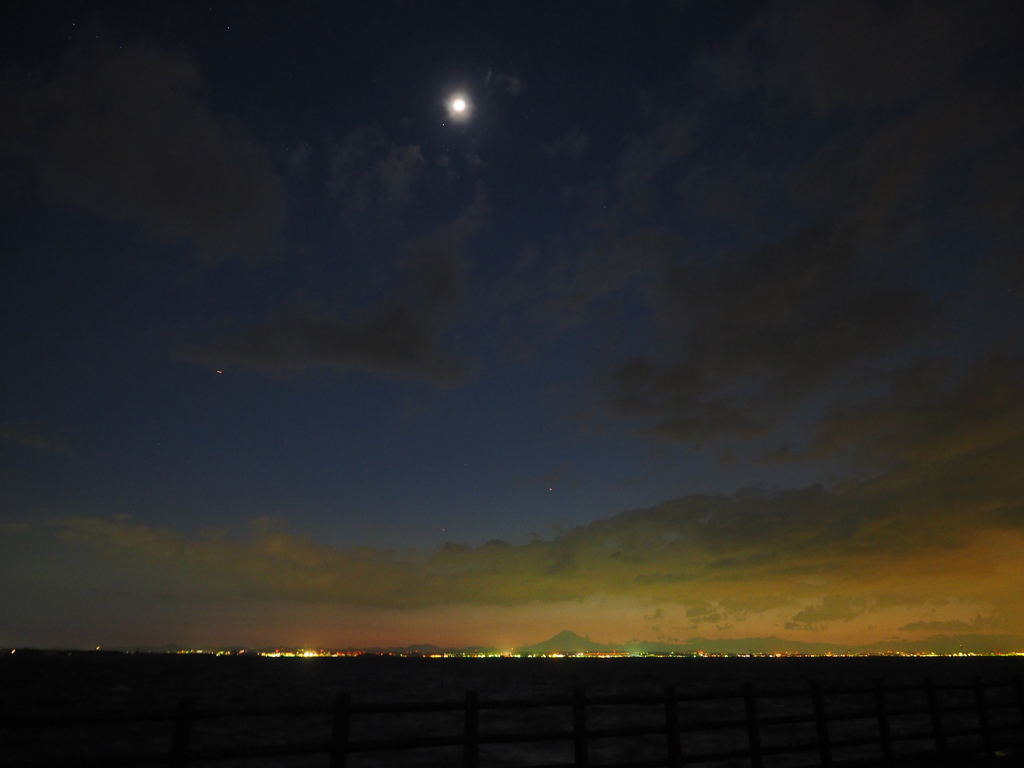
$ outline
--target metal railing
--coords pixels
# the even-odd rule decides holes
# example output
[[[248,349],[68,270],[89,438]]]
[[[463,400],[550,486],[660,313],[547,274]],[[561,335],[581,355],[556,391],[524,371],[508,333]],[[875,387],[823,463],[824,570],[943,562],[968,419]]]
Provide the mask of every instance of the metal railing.
[[[583,687],[574,689],[571,696],[552,696],[523,699],[482,699],[476,691],[468,691],[461,700],[394,703],[354,703],[347,693],[338,694],[332,706],[321,706],[202,710],[193,697],[182,698],[174,710],[96,715],[29,715],[13,713],[0,714],[0,728],[39,729],[162,722],[173,722],[169,749],[161,754],[74,755],[0,763],[0,768],[42,768],[61,765],[100,766],[160,765],[178,768],[201,762],[324,754],[330,768],[347,768],[351,754],[460,747],[462,755],[450,764],[479,768],[482,746],[534,742],[563,742],[572,745],[573,762],[544,764],[614,768],[688,765],[742,760],[754,768],[763,768],[766,757],[801,754],[807,757],[807,765],[843,765],[835,756],[836,750],[871,747],[875,752],[867,757],[875,763],[890,766],[920,755],[947,756],[970,753],[994,758],[1002,748],[1024,746],[1024,685],[1017,674],[1009,682],[983,683],[978,677],[963,685],[936,685],[930,678],[917,685],[886,685],[877,680],[870,686],[825,689],[819,682],[811,682],[809,689],[761,690],[746,682],[739,692],[678,692],[672,684],[655,694],[589,696]],[[244,746],[194,746],[191,739],[196,722],[218,719],[311,715],[331,718],[329,739]],[[442,713],[463,713],[461,733],[408,735],[397,738],[359,738],[353,721],[366,716]],[[480,714],[487,710],[530,710],[543,709],[571,712],[571,728],[510,731],[481,731]],[[647,755],[652,751],[651,738],[663,739],[659,756],[614,763],[592,761],[591,746],[598,741],[647,737]],[[604,720],[618,708],[660,709],[657,719],[642,725],[595,725],[590,715],[599,708]],[[684,735],[732,730],[731,747],[701,751],[682,743]],[[766,744],[764,738],[773,728],[803,726],[814,738]],[[697,709],[712,702],[740,705],[741,717],[703,717]],[[836,737],[833,725],[859,723],[860,734]],[[894,706],[887,700],[893,696],[916,698],[916,703]],[[871,703],[844,707],[836,705],[843,696]],[[904,742],[918,744],[918,752],[896,750]],[[775,701],[767,708],[783,714],[763,713],[765,703]],[[692,710],[680,715],[680,705]],[[917,725],[905,725],[908,715]]]

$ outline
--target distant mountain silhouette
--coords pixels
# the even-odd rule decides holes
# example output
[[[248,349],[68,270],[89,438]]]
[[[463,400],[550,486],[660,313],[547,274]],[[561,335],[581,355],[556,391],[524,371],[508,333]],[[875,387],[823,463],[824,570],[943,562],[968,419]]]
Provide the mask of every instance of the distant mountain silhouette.
[[[534,654],[542,654],[563,653],[570,654],[594,652],[611,652],[615,650],[625,650],[624,648],[607,644],[597,643],[568,630],[564,630],[553,637],[540,643],[515,649],[516,653],[525,655]]]

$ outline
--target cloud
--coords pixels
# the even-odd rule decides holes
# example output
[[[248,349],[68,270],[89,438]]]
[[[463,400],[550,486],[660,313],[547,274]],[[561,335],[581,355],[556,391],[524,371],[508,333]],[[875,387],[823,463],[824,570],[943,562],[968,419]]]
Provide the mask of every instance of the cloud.
[[[522,93],[526,87],[525,81],[517,75],[511,74],[499,74],[496,79],[499,83],[503,85],[506,91],[511,95],[516,96]]]
[[[395,297],[354,320],[346,320],[335,313],[308,306],[278,308],[264,322],[200,345],[187,346],[182,353],[186,358],[221,367],[234,364],[271,372],[300,371],[312,368],[360,369],[391,376],[416,376],[443,383],[456,382],[464,376],[465,368],[438,347],[437,335],[453,321],[464,292],[462,275],[466,268],[464,250],[467,243],[483,226],[487,216],[486,196],[479,190],[473,202],[454,219],[428,234],[408,241],[403,250],[404,282]]]
[[[285,219],[284,185],[273,171],[266,150],[237,125],[215,115],[196,98],[204,83],[195,62],[187,54],[165,51],[139,41],[117,47],[104,41],[75,45],[64,55],[53,76],[45,77],[8,70],[0,94],[0,153],[21,160],[33,173],[43,191],[55,200],[110,221],[131,221],[159,240],[192,240],[208,259],[235,253],[257,255],[273,248]]]
[[[619,159],[616,183],[618,195],[618,201],[612,217],[616,228],[626,227],[646,220],[654,211],[660,200],[660,181],[666,171],[688,156],[696,148],[695,131],[698,123],[695,115],[680,111],[670,116],[648,133],[630,137]]]
[[[887,392],[879,397],[839,407],[825,415],[811,449],[817,456],[847,450],[864,465],[881,474],[873,486],[878,498],[924,510],[958,507],[973,518],[982,515],[1016,525],[1024,521],[1024,481],[1016,458],[1024,454],[1024,359],[994,355],[962,370],[938,361],[923,362],[892,374]]]
[[[762,439],[814,401],[835,402],[841,391],[876,385],[899,354],[906,355],[965,310],[963,295],[948,300],[930,277],[953,237],[975,238],[977,252],[960,256],[968,280],[984,273],[986,260],[1015,280],[1014,257],[1024,229],[1008,212],[1019,207],[1006,169],[1019,166],[1019,136],[1024,100],[1019,81],[1006,76],[1021,26],[1010,22],[1021,14],[1005,5],[974,6],[869,3],[841,8],[775,2],[712,60],[700,59],[690,74],[709,90],[647,133],[630,138],[620,157],[614,194],[592,223],[608,244],[627,237],[656,215],[698,234],[676,252],[631,256],[632,271],[588,248],[574,262],[573,317],[582,319],[608,292],[589,288],[602,282],[633,291],[649,307],[654,323],[633,346],[647,347],[644,354],[621,360],[607,376],[611,412],[640,422],[645,433],[698,444],[731,438]],[[742,108],[746,151],[726,154],[717,136]],[[716,79],[726,70],[743,82],[723,90]],[[813,132],[798,145],[787,142],[787,132]],[[988,338],[998,342],[1012,333],[995,327]],[[730,229],[717,237],[714,218]],[[552,285],[553,302],[565,291]],[[964,356],[990,352],[977,346]]]
[[[776,4],[762,20],[766,42],[774,52],[771,66],[764,67],[767,100],[776,110],[809,110],[824,121],[841,117],[841,128],[791,180],[795,199],[815,210],[842,210],[861,221],[877,243],[912,231],[917,240],[929,229],[948,239],[958,227],[974,242],[968,259],[982,272],[989,269],[1019,281],[1015,254],[1024,235],[1020,185],[1010,181],[1021,166],[1019,127],[1024,119],[1024,84],[1013,74],[1024,27],[1024,10],[1013,4],[994,2],[970,4],[905,2],[897,4],[869,3],[840,7],[802,7],[798,4]],[[941,243],[920,244],[941,253]]]
[[[690,495],[644,509],[630,510],[517,546],[495,540],[479,546],[452,543],[434,551],[402,552],[327,546],[259,524],[247,531],[190,535],[115,518],[67,517],[52,521],[50,531],[29,529],[7,543],[0,564],[47,595],[32,598],[42,606],[71,589],[68,579],[95,579],[97,591],[126,590],[144,600],[157,593],[190,602],[312,604],[378,611],[485,611],[552,610],[604,601],[640,606],[635,622],[658,605],[660,631],[680,638],[699,626],[706,637],[768,636],[847,643],[887,642],[901,633],[962,632],[965,628],[979,637],[993,631],[1024,635],[1019,593],[1024,586],[1024,520],[1019,462],[1024,419],[1024,363],[994,358],[955,382],[920,369],[895,382],[887,395],[829,416],[827,429],[860,430],[839,440],[878,467],[870,477],[836,484],[774,491],[753,489],[730,495]]]
[[[675,234],[656,229],[639,229],[621,237],[616,236],[602,237],[600,241],[576,258],[555,263],[545,274],[545,296],[530,310],[535,321],[556,330],[562,330],[593,318],[594,305],[655,278],[664,266],[687,251],[689,245],[683,238]]]
[[[383,237],[389,237],[399,228],[400,216],[411,201],[414,187],[427,164],[418,145],[401,146],[392,144],[377,125],[361,126],[348,134],[339,145],[331,148],[331,174],[328,183],[329,192],[340,199],[344,221],[358,235],[370,228]]]
[[[911,623],[899,628],[901,631],[924,632],[940,632],[944,633],[953,632],[961,633],[997,630],[1003,626],[1000,617],[983,617],[979,615],[971,621],[956,620],[948,621],[919,621]]]
[[[482,187],[478,186],[474,198],[455,219],[439,226],[430,233],[407,242],[403,250],[403,267],[407,276],[406,295],[424,316],[440,321],[449,319],[464,295],[463,276],[469,265],[465,251],[467,243],[481,231],[490,215],[487,197]]]
[[[919,332],[935,312],[924,295],[911,287],[881,283],[858,275],[856,233],[825,226],[805,230],[775,245],[713,262],[693,262],[668,268],[652,290],[661,348],[658,355],[636,357],[622,364],[614,374],[611,405],[616,413],[649,421],[649,431],[678,440],[709,441],[725,435],[755,436],[766,432],[804,398],[850,373],[852,366],[892,350]]]
[[[345,550],[316,544],[306,537],[255,528],[247,535],[191,537],[122,520],[76,517],[53,522],[64,546],[99,558],[108,570],[136,573],[135,585],[176,584],[178,593],[339,604],[406,610],[442,605],[512,606],[607,597],[655,602],[664,609],[663,626],[690,627],[698,623],[753,622],[775,631],[877,639],[915,622],[986,620],[974,629],[997,627],[1020,632],[1024,623],[1017,596],[1024,583],[1024,520],[1008,520],[988,504],[978,508],[959,499],[925,510],[897,503],[880,493],[885,481],[877,480],[827,491],[820,487],[720,496],[688,496],[646,509],[629,511],[519,546],[494,541],[480,546],[449,544],[434,552],[400,553],[366,549]]]
[[[701,623],[715,623],[721,621],[723,617],[715,605],[702,601],[687,608],[685,616],[688,620],[692,621],[691,628],[695,628]]]
[[[504,91],[513,96],[517,96],[525,90],[526,84],[524,80],[519,76],[515,74],[508,74],[498,73],[488,70],[485,81],[489,82],[493,79]]]
[[[541,483],[545,486],[550,486],[560,482],[571,472],[571,466],[568,464],[562,464],[552,471],[541,474]]]
[[[576,160],[582,157],[587,151],[589,147],[589,139],[587,133],[579,128],[575,128],[564,136],[552,142],[542,146],[542,150],[549,158],[564,158]]]
[[[794,615],[791,621],[787,623],[787,628],[803,628],[816,629],[820,626],[835,621],[850,621],[863,613],[867,608],[867,602],[862,598],[843,596],[826,595],[820,604],[808,606]]]
[[[989,260],[1006,270],[1005,253],[1020,242],[1024,227],[1011,213],[1020,207],[1019,185],[1005,183],[1021,161],[1019,127],[1024,116],[1024,86],[1013,72],[1024,26],[1024,10],[1012,4],[994,2],[971,4],[906,2],[811,8],[792,3],[775,3],[748,33],[772,50],[768,62],[762,68],[766,109],[791,120],[809,111],[813,122],[835,121],[832,136],[790,179],[794,198],[815,211],[839,212],[861,222],[867,245],[890,242],[902,235],[901,250],[908,250],[907,233],[920,240],[928,229],[949,238],[951,228],[967,227],[975,244],[969,261],[982,265]],[[942,251],[933,241],[913,244]]]
[[[8,422],[0,425],[0,440],[14,443],[39,451],[46,451],[51,449],[51,439],[41,428],[35,425],[24,423]]]
[[[729,155],[722,157],[705,158],[688,169],[674,188],[682,210],[690,217],[706,225],[725,225],[732,233],[747,241],[751,234],[770,230],[775,226],[768,203],[787,196],[787,190],[780,180],[752,163],[748,157]]]
[[[264,322],[232,335],[222,337],[200,347],[189,348],[185,353],[187,357],[221,367],[230,364],[241,365],[274,372],[295,371],[316,367],[339,368],[360,368],[387,375],[404,375],[413,374],[443,381],[457,380],[461,374],[459,366],[436,348],[429,327],[404,306],[394,304],[356,322],[348,323],[331,314],[308,307],[276,311]]]
[[[1010,4],[994,2],[973,4],[908,2],[898,3],[869,2],[848,6],[809,6],[793,2],[776,2],[757,24],[762,25],[773,53],[774,65],[767,78],[777,98],[796,98],[821,113],[840,108],[859,110],[878,110],[930,98],[934,92],[964,78],[971,62],[982,52],[1008,53],[1000,48],[1019,35],[1020,9]]]
[[[666,227],[654,224],[665,203],[664,183],[689,155],[695,146],[693,130],[697,123],[693,115],[678,110],[650,130],[628,136],[614,168],[613,177],[608,183],[596,183],[567,189],[563,196],[568,203],[583,203],[577,230],[569,238],[555,237],[556,249],[564,254],[550,265],[541,278],[540,294],[529,311],[534,321],[559,331],[591,318],[592,306],[613,294],[631,290],[659,276],[659,269],[687,250],[688,240]],[[589,136],[576,127],[567,135],[542,146],[542,151],[551,158],[581,156],[589,150]],[[576,253],[566,253],[567,240],[577,244]]]
[[[0,425],[0,441],[12,443],[37,451],[44,452],[54,451],[71,455],[71,451],[67,444],[66,438],[50,431],[37,424],[22,422],[6,422]]]

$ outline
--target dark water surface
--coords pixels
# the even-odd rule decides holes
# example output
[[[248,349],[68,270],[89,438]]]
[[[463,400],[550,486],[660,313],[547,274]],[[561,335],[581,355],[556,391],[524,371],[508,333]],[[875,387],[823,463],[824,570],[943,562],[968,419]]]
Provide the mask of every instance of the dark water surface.
[[[762,689],[809,689],[811,680],[820,680],[825,689],[865,685],[878,678],[888,684],[918,684],[930,676],[937,684],[968,683],[975,675],[990,683],[1024,673],[1024,658],[1005,657],[921,658],[808,658],[432,659],[365,656],[309,659],[236,656],[80,653],[17,653],[0,656],[0,718],[9,713],[68,714],[168,710],[182,696],[196,696],[200,710],[266,706],[331,705],[337,692],[349,692],[354,702],[459,700],[467,690],[479,691],[481,701],[568,694],[576,687],[585,687],[588,696],[630,693],[658,693],[670,682],[681,693],[719,691],[739,693],[745,680]],[[166,722],[146,725],[50,729],[18,728],[1,730],[4,759],[51,756],[73,753],[165,752],[169,743],[171,724]],[[290,741],[326,741],[329,737],[329,716],[307,716],[197,721],[193,745],[269,744]],[[353,716],[352,739],[462,733],[462,712],[392,716]],[[571,729],[571,710],[561,709],[517,711],[485,710],[481,713],[480,732]],[[481,765],[515,765],[571,761],[571,743],[483,746]],[[592,764],[664,755],[664,736],[593,743]],[[349,765],[459,765],[458,748],[353,756]],[[664,708],[640,707],[590,708],[590,727],[664,722]],[[746,731],[683,734],[683,749],[691,753],[746,746]],[[679,704],[680,721],[743,717],[743,701]],[[766,700],[758,706],[760,716],[810,710],[810,696],[796,700]],[[242,766],[325,766],[326,756],[219,763]],[[814,741],[811,723],[765,734],[765,741]],[[870,696],[829,699],[831,711],[874,707]],[[920,706],[923,692],[888,696],[889,708]],[[817,758],[811,754],[766,759],[766,766],[802,765]],[[832,738],[856,735],[872,724],[832,724]],[[943,693],[948,703],[973,704],[971,691]],[[928,731],[926,715],[904,725]],[[975,713],[959,715],[967,727],[978,725]],[[998,716],[1021,719],[1015,707]]]

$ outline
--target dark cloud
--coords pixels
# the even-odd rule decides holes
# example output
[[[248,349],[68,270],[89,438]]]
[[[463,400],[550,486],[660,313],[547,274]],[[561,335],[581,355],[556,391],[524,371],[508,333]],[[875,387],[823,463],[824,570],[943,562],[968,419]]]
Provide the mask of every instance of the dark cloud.
[[[183,351],[186,357],[220,367],[233,364],[274,372],[302,370],[319,367],[340,369],[357,368],[392,376],[418,376],[446,384],[464,377],[465,368],[440,349],[437,336],[453,319],[464,293],[465,246],[483,225],[487,215],[486,196],[479,190],[473,202],[454,220],[406,244],[403,257],[404,282],[394,299],[352,321],[337,314],[310,307],[276,309],[265,322]]]
[[[502,85],[507,92],[514,96],[521,94],[526,87],[525,81],[517,75],[513,74],[498,74],[496,77],[497,82]]]
[[[288,153],[286,164],[289,178],[294,181],[302,181],[309,175],[313,154],[312,146],[304,142],[298,144],[295,149]]]
[[[637,110],[640,116],[644,119],[649,119],[654,115],[655,109],[658,103],[658,95],[655,91],[643,89],[638,93],[636,101]]]
[[[794,615],[791,622],[786,625],[790,628],[804,628],[815,629],[834,621],[849,621],[863,613],[867,608],[867,602],[862,598],[827,595],[820,604],[808,606]]]
[[[586,206],[580,229],[573,239],[583,244],[579,252],[556,261],[544,276],[547,296],[535,310],[536,317],[561,329],[578,323],[587,316],[591,305],[654,274],[686,249],[685,239],[661,226],[651,226],[654,215],[664,201],[663,187],[669,171],[689,155],[695,145],[693,132],[696,122],[693,116],[678,111],[649,131],[628,136],[614,170],[614,179],[608,184],[598,184],[567,190],[567,198],[579,198]],[[572,157],[589,149],[589,139],[586,133],[575,128],[571,133],[541,148],[552,157]]]
[[[695,132],[697,121],[693,114],[679,112],[670,116],[649,133],[631,136],[620,157],[616,182],[618,197],[617,207],[610,218],[616,229],[644,222],[654,211],[660,200],[662,179],[666,171],[691,153],[697,147]]]
[[[686,209],[697,214],[705,221],[721,220],[734,227],[753,230],[764,229],[769,225],[765,212],[765,202],[770,196],[779,194],[776,183],[742,159],[734,159],[718,164],[699,164],[689,171],[676,186],[675,190]]]
[[[934,312],[923,294],[908,287],[890,286],[859,277],[856,268],[856,241],[854,233],[821,226],[752,253],[708,263],[690,263],[673,268],[652,290],[660,325],[661,355],[633,358],[616,371],[612,405],[620,414],[651,419],[652,431],[675,439],[705,441],[727,434],[751,436],[762,433],[787,414],[789,408],[811,392],[832,384],[853,365],[889,350],[917,333]]]
[[[693,72],[698,80],[728,69],[745,82],[669,118],[647,136],[632,138],[621,156],[614,213],[607,215],[608,231],[621,231],[668,205],[665,188],[679,169],[686,174],[676,187],[689,211],[720,218],[740,229],[741,246],[728,255],[686,249],[686,257],[650,259],[645,287],[656,320],[651,351],[623,362],[611,376],[613,412],[644,421],[649,431],[675,440],[705,442],[728,436],[759,437],[781,423],[813,396],[831,398],[854,381],[866,382],[898,351],[925,337],[951,305],[942,305],[922,277],[953,227],[979,231],[968,218],[977,207],[976,189],[992,190],[983,200],[988,226],[1001,215],[1002,227],[987,231],[978,252],[963,255],[967,275],[994,258],[1008,275],[1022,226],[999,212],[1017,208],[1010,178],[996,169],[1016,166],[1024,106],[1024,90],[1007,68],[1020,27],[1009,22],[1020,14],[1004,4],[975,6],[867,3],[845,8],[778,3],[742,32],[714,62],[702,59]],[[745,112],[752,149],[738,158],[715,160],[714,128],[740,96],[761,114]],[[811,150],[789,155],[778,141],[778,130],[816,131]],[[588,252],[577,264],[604,276],[622,268],[599,264]],[[789,231],[757,232],[788,207]],[[712,157],[694,166],[690,156],[706,147],[711,147]],[[600,291],[579,291],[582,307],[602,295]],[[765,156],[754,149],[771,142],[780,148]]]
[[[909,233],[917,240],[928,229],[950,236],[950,227],[964,227],[974,240],[973,253],[963,256],[986,270],[990,262],[1004,275],[1019,281],[1011,253],[1017,253],[1024,234],[1024,217],[1015,215],[1021,208],[1021,185],[1010,180],[1019,177],[1024,119],[1024,86],[1019,75],[1019,52],[1024,40],[1024,9],[1014,3],[986,2],[969,4],[947,3],[863,3],[855,6],[815,7],[777,3],[764,19],[765,40],[774,53],[771,66],[764,68],[768,99],[776,109],[806,109],[841,126],[810,161],[792,176],[792,191],[798,201],[818,211],[842,211],[861,222],[864,233],[878,240]],[[900,248],[938,246],[905,239]]]
[[[572,131],[558,139],[542,146],[542,151],[550,158],[566,158],[574,160],[581,158],[587,151],[589,147],[589,139],[587,133],[575,127]]]
[[[855,111],[880,110],[923,100],[977,72],[987,54],[1007,54],[1005,46],[1020,35],[1021,9],[1012,3],[983,2],[966,5],[953,2],[868,2],[839,6],[778,2],[754,26],[763,29],[772,54],[773,67],[765,74],[774,94],[781,99],[795,99],[821,113],[843,107]]]
[[[557,258],[550,259],[540,278],[542,287],[535,292],[519,288],[522,297],[533,304],[528,311],[532,321],[559,331],[595,318],[594,307],[612,297],[645,285],[689,249],[687,240],[667,227],[655,224],[656,216],[665,207],[665,184],[695,147],[694,127],[698,124],[694,116],[678,110],[650,130],[626,136],[624,148],[614,166],[613,178],[609,182],[574,186],[564,191],[565,202],[581,207],[576,228],[568,237],[556,237]],[[589,136],[578,128],[541,149],[551,157],[571,157],[589,150]],[[575,246],[575,252],[567,251],[566,239]]]
[[[541,483],[545,486],[551,486],[562,481],[571,471],[571,466],[568,464],[563,464],[552,471],[542,474],[541,479]]]
[[[595,305],[629,288],[644,284],[674,259],[687,250],[687,242],[676,234],[655,229],[639,229],[621,237],[605,237],[576,259],[556,262],[545,272],[546,296],[533,310],[535,321],[560,330],[593,318]]]
[[[236,334],[218,339],[204,346],[186,351],[189,357],[221,367],[231,364],[247,366],[270,371],[302,370],[315,367],[341,368],[362,368],[389,375],[406,375],[413,374],[443,381],[456,380],[460,375],[459,367],[436,348],[429,326],[404,306],[394,305],[356,322],[348,323],[330,314],[310,308],[277,311],[266,321]]]
[[[846,450],[871,470],[885,472],[873,486],[879,502],[902,504],[926,512],[955,507],[973,520],[997,518],[1015,526],[1024,522],[1024,473],[1020,472],[1019,457],[1024,455],[1024,359],[996,355],[961,370],[947,362],[924,362],[892,374],[887,392],[881,397],[837,408],[825,416],[812,449],[818,455]]]
[[[526,88],[526,83],[519,75],[515,74],[496,73],[491,70],[488,70],[485,80],[489,84],[492,80],[496,82],[501,89],[513,96],[517,96],[523,92]]]
[[[157,238],[168,240],[189,239],[211,258],[233,253],[258,254],[272,249],[285,219],[284,185],[274,173],[264,148],[236,125],[214,115],[196,98],[204,84],[195,62],[187,54],[164,51],[141,42],[120,47],[102,42],[76,46],[67,52],[53,76],[46,77],[9,70],[5,75],[0,102],[0,153],[20,159],[36,175],[43,190],[54,199],[111,221],[132,221]]]
[[[837,138],[793,176],[791,188],[797,201],[815,211],[859,222],[865,246],[884,246],[896,240],[901,232],[926,220],[938,229],[945,223],[929,214],[929,209],[942,211],[961,219],[969,210],[967,189],[942,183],[944,174],[964,174],[969,179],[985,172],[993,162],[1002,163],[1015,141],[1009,127],[1018,123],[1024,115],[1016,100],[1024,90],[1015,95],[999,89],[977,89],[966,86],[961,90],[951,89],[900,115],[868,127],[858,127]]]
[[[768,103],[784,114],[798,114],[802,108],[839,127],[810,160],[792,175],[791,189],[797,201],[820,213],[837,211],[861,224],[866,245],[899,241],[898,250],[922,253],[917,267],[928,270],[928,248],[941,253],[941,242],[926,239],[929,231],[948,237],[965,235],[974,240],[971,251],[960,258],[975,266],[974,279],[993,266],[1005,277],[1020,279],[1013,266],[1024,232],[1024,218],[1014,214],[1021,209],[1021,185],[1010,180],[1019,176],[1024,119],[1024,86],[1019,75],[1019,52],[1024,39],[1024,9],[1014,3],[986,2],[972,4],[907,2],[898,4],[862,3],[855,6],[816,7],[779,3],[761,21],[765,42],[773,52],[770,65],[763,68]]]
[[[54,451],[65,453],[70,453],[66,439],[62,436],[54,433],[39,425],[23,422],[6,422],[0,425],[0,441],[12,443],[34,450],[43,452]]]
[[[968,623],[960,620],[946,621],[923,621],[913,622],[899,628],[903,631],[924,632],[955,632],[959,633],[997,628],[1000,622],[978,617],[975,621]]]
[[[400,146],[390,143],[379,126],[363,126],[348,134],[340,145],[331,148],[331,176],[328,182],[329,192],[340,199],[344,221],[356,233],[362,235],[368,226],[375,228],[377,235],[390,237],[399,228],[401,214],[412,200],[413,188],[426,166],[420,147],[415,145]]]
[[[470,265],[465,246],[484,226],[489,215],[487,197],[482,187],[478,187],[473,200],[455,219],[439,226],[429,234],[409,240],[404,247],[402,265],[407,278],[405,295],[407,301],[415,306],[420,315],[437,322],[449,321],[465,294],[464,275]]]

